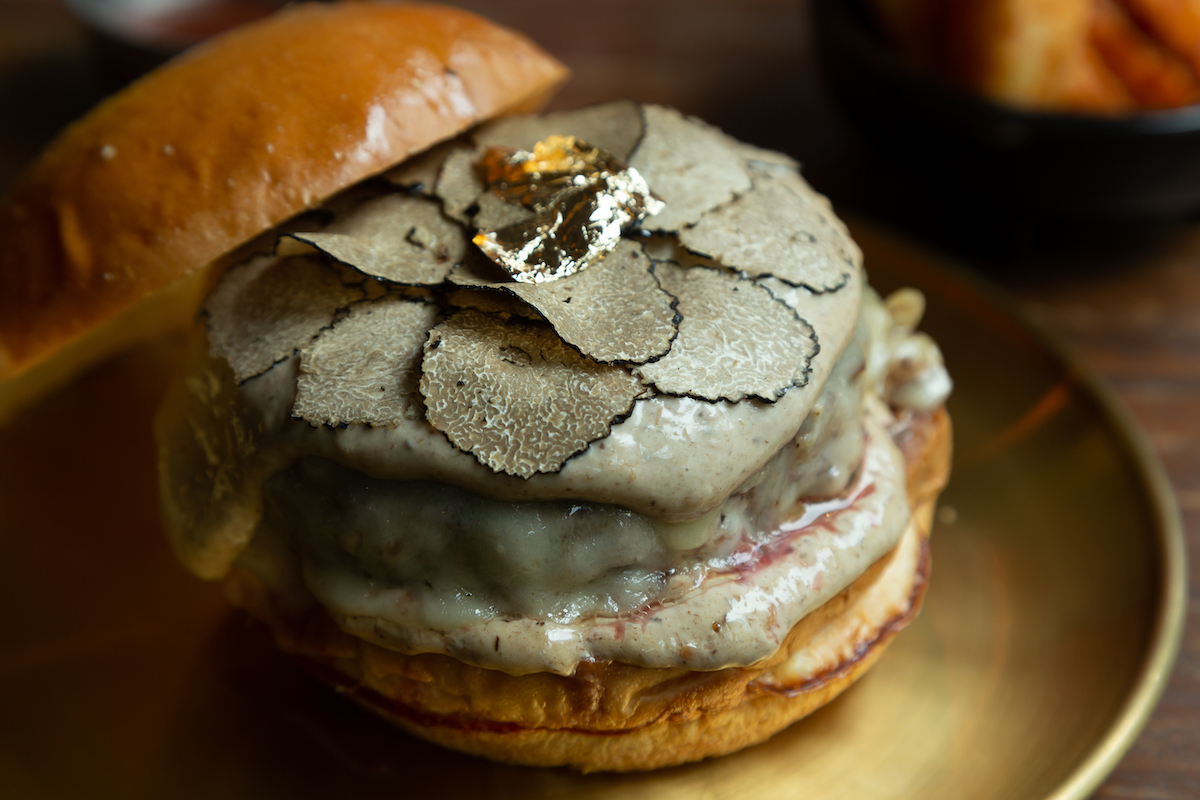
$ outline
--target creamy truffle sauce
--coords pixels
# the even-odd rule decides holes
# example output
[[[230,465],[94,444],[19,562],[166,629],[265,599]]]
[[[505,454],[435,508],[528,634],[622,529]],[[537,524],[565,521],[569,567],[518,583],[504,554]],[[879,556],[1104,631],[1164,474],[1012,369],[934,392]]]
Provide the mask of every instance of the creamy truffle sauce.
[[[564,499],[615,504],[644,515],[680,523],[706,515],[759,473],[763,466],[794,438],[817,403],[841,354],[854,337],[863,290],[862,274],[855,274],[845,287],[823,295],[795,289],[785,301],[817,331],[821,351],[812,361],[807,384],[790,388],[777,402],[714,402],[658,395],[636,400],[628,417],[613,426],[610,435],[592,443],[559,471],[526,479],[494,472],[454,446],[425,420],[407,420],[393,427],[318,428],[292,417],[299,359],[296,355],[238,386],[225,362],[209,355],[204,338],[198,335],[184,380],[171,391],[158,418],[162,499],[170,539],[181,561],[199,577],[221,578],[253,536],[262,508],[262,482],[307,456],[317,456],[377,478],[408,481],[434,480],[503,501]]]
[[[585,615],[561,604],[564,596],[585,604],[596,597],[604,560],[651,552],[652,529],[637,532],[557,527],[553,518],[528,525],[539,509],[484,502],[475,506],[496,518],[473,554],[456,553],[439,564],[437,535],[405,541],[379,533],[388,528],[377,515],[395,507],[385,500],[376,510],[337,515],[342,522],[336,533],[326,528],[324,515],[338,500],[307,502],[299,509],[267,513],[264,531],[241,559],[246,567],[287,562],[288,532],[295,536],[304,588],[349,632],[405,652],[445,652],[465,661],[518,674],[541,671],[569,674],[580,661],[617,660],[642,666],[711,669],[751,664],[773,653],[796,622],[836,594],[897,543],[909,520],[902,459],[885,430],[891,416],[875,401],[865,423],[867,447],[856,480],[844,496],[803,506],[795,517],[770,530],[757,530],[707,558],[701,557],[638,587],[639,577],[651,570],[609,570],[608,598],[640,601],[626,612],[595,609]],[[576,579],[592,575],[592,581],[573,587],[553,574],[554,566],[574,570]],[[575,548],[546,547],[557,533],[581,533]],[[488,551],[499,541],[507,548],[529,548],[510,559]],[[591,508],[590,513],[617,519],[631,513],[609,508]],[[416,565],[404,562],[401,551],[425,548]],[[285,593],[293,576],[276,574],[273,589]],[[427,504],[418,522],[436,524],[436,511]],[[505,603],[532,604],[526,612],[501,610]],[[570,507],[558,507],[557,522],[570,517]],[[512,581],[501,587],[487,578],[501,575]],[[649,525],[626,517],[618,525]],[[527,519],[509,528],[506,523],[523,516]],[[360,490],[370,481],[351,479]],[[438,591],[436,580],[453,582]],[[426,488],[408,486],[401,494]]]
[[[641,513],[669,519],[693,519],[713,509],[754,474],[794,437],[820,396],[841,353],[855,336],[854,314],[861,302],[862,278],[857,278],[833,294],[815,295],[802,290],[788,303],[819,332],[821,352],[813,361],[808,384],[792,388],[776,402],[710,402],[684,397],[655,396],[636,401],[629,416],[555,473],[535,475],[528,479],[494,472],[448,443],[447,438],[423,420],[412,420],[389,429],[355,425],[342,429],[318,428],[290,418],[295,397],[296,357],[241,385],[238,413],[246,429],[258,432],[249,455],[271,475],[306,455],[317,455],[377,477],[405,480],[437,480],[503,500],[564,498],[609,502]],[[687,443],[687,458],[678,457],[680,443]],[[210,371],[218,368],[210,362],[200,367]]]
[[[173,542],[196,573],[218,578],[234,560],[262,577],[289,604],[321,603],[348,632],[402,651],[448,653],[466,661],[515,673],[542,671],[570,673],[581,660],[617,660],[648,666],[712,669],[749,664],[771,654],[794,623],[838,592],[893,546],[908,523],[903,462],[884,430],[891,416],[873,394],[900,387],[929,403],[948,387],[936,350],[918,350],[904,381],[888,383],[906,335],[897,335],[875,296],[869,294],[858,336],[864,347],[824,339],[821,346],[843,357],[816,359],[812,381],[774,403],[713,403],[661,396],[637,402],[629,418],[558,473],[523,480],[492,473],[426,425],[416,423],[394,429],[319,429],[289,418],[295,394],[295,358],[233,390],[229,376],[204,356],[175,399],[196,451],[182,454],[177,467],[165,456],[166,471],[209,465],[181,496],[168,498],[168,515],[197,521]],[[836,310],[803,290],[788,302],[808,304],[807,316],[819,318]],[[865,428],[859,421],[864,384],[868,392]],[[688,458],[672,457],[687,442]],[[853,332],[845,323],[824,330]]]
[[[328,583],[362,578],[365,593],[396,587],[414,598],[422,626],[444,631],[495,616],[528,615],[569,624],[589,615],[630,613],[651,602],[675,601],[684,589],[698,585],[710,570],[725,568],[803,511],[802,498],[840,495],[861,458],[863,441],[861,422],[863,356],[856,344],[847,349],[801,433],[758,473],[754,480],[703,516],[687,521],[667,521],[610,504],[568,500],[503,502],[439,482],[380,480],[322,458],[309,456],[269,479],[263,486],[265,511],[262,525],[294,537],[311,588],[324,602]]]

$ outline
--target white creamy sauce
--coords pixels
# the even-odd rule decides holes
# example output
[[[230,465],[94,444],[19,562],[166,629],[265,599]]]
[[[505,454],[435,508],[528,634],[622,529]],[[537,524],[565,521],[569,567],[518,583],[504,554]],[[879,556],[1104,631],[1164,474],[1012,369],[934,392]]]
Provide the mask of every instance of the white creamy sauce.
[[[855,322],[863,291],[862,276],[857,273],[847,285],[832,294],[816,295],[800,289],[786,301],[815,328],[821,350],[813,359],[807,384],[790,388],[777,402],[710,403],[685,397],[654,396],[636,401],[628,417],[614,425],[610,433],[567,462],[559,472],[524,478],[494,472],[455,447],[425,420],[409,420],[392,427],[315,427],[290,415],[296,398],[297,355],[238,386],[225,362],[209,355],[201,328],[183,382],[171,391],[159,415],[160,467],[164,508],[172,543],[182,563],[202,578],[221,578],[250,539],[261,512],[261,482],[307,455],[318,456],[378,478],[439,481],[500,500],[566,499],[610,503],[639,513],[674,521],[688,521],[704,515],[757,475],[764,465],[792,440],[817,403],[840,354],[855,335]]]
[[[484,617],[527,615],[571,624],[587,616],[630,613],[651,602],[675,601],[683,587],[698,584],[710,569],[735,566],[739,552],[759,544],[803,510],[802,498],[840,495],[862,457],[862,354],[857,345],[848,348],[799,436],[766,465],[753,480],[703,516],[687,521],[668,521],[609,504],[570,500],[500,501],[436,481],[399,481],[375,478],[320,457],[309,456],[270,478],[263,486],[265,509],[262,524],[293,538],[313,581],[345,581],[345,576],[329,577],[330,571],[354,573],[375,587],[403,588],[430,614],[418,624],[446,631]]]
[[[946,369],[938,346],[930,336],[914,329],[921,319],[919,314],[903,321],[894,319],[883,300],[868,286],[864,292],[860,326],[865,328],[866,354],[866,379],[868,387],[892,405],[919,411],[933,410],[943,404],[952,391],[952,382]],[[920,294],[908,288],[896,295]]]
[[[692,519],[713,509],[754,474],[794,436],[818,400],[840,354],[855,335],[853,310],[860,304],[861,282],[858,278],[832,295],[806,295],[797,300],[796,310],[817,329],[822,352],[813,361],[808,384],[792,388],[774,404],[754,401],[712,403],[687,397],[656,396],[636,401],[629,416],[612,427],[610,435],[593,443],[556,473],[538,474],[528,479],[494,472],[458,449],[424,420],[410,420],[390,429],[355,425],[341,429],[314,427],[289,416],[295,398],[296,358],[286,361],[241,386],[240,412],[248,429],[260,431],[256,446],[260,457],[273,460],[270,474],[306,455],[317,455],[377,477],[404,480],[434,480],[456,485],[494,498],[507,500],[568,498],[612,503],[638,512],[670,519]]]
[[[448,499],[434,492],[427,504],[411,501],[428,486],[393,488],[395,500],[334,510],[356,490],[365,491],[369,479],[336,474],[328,498],[301,500],[290,476],[271,480],[267,495],[283,494],[287,510],[268,511],[264,528],[283,523],[248,549],[243,565],[279,562],[267,554],[291,537],[300,557],[304,588],[349,632],[403,652],[444,652],[468,662],[517,674],[544,671],[570,674],[580,661],[615,660],[650,667],[684,666],[704,670],[751,664],[773,653],[794,623],[835,595],[896,544],[909,519],[902,459],[885,430],[890,415],[876,402],[866,422],[867,446],[857,479],[844,496],[801,508],[795,518],[769,530],[746,530],[736,542],[713,537],[714,548],[686,555],[671,569],[672,554],[649,520],[619,509],[593,508],[586,512],[619,525],[572,525],[570,504],[521,508],[508,504],[467,499],[475,509],[450,511],[434,503]],[[402,508],[418,516],[401,529],[417,535],[388,536],[384,518]],[[300,471],[329,479],[329,466],[310,463]],[[476,511],[489,516],[488,523],[471,531]],[[604,594],[614,606],[584,608]],[[627,561],[638,562],[633,568],[610,568]],[[440,512],[456,518],[448,522],[434,519]],[[453,538],[455,553],[444,547]]]
[[[918,398],[923,407],[940,402],[949,386],[936,349],[895,330],[874,294],[867,296],[857,345],[845,305],[859,302],[861,279],[829,296],[793,289],[786,300],[819,331],[821,349],[807,385],[791,389],[777,403],[716,403],[660,396],[637,401],[628,417],[557,472],[524,479],[491,472],[420,419],[389,428],[324,428],[293,419],[297,363],[295,356],[236,388],[228,369],[197,346],[192,369],[159,418],[165,487],[177,487],[164,499],[178,554],[198,575],[220,578],[236,560],[270,585],[285,604],[319,603],[349,632],[403,652],[437,652],[516,674],[539,671],[569,674],[581,660],[616,660],[645,666],[711,669],[750,664],[771,654],[796,621],[834,596],[895,544],[908,521],[903,462],[884,430],[891,417],[874,393]]]

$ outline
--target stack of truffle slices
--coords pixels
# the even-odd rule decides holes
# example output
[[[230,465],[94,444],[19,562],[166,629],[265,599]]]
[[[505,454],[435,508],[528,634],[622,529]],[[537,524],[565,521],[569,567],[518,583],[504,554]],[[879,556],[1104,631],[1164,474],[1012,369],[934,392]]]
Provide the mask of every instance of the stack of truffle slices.
[[[426,152],[289,225],[273,249],[228,269],[207,298],[188,372],[158,418],[166,525],[180,559],[202,578],[225,578],[232,598],[271,626],[280,644],[361,702],[422,737],[509,762],[605,770],[647,769],[722,754],[760,741],[834,697],[868,667],[919,607],[928,569],[927,537],[934,500],[948,473],[949,426],[941,406],[950,386],[934,343],[915,330],[921,298],[907,291],[882,302],[864,285],[859,252],[825,200],[807,187],[790,158],[746,145],[669,109],[623,101],[575,111],[497,120]],[[499,147],[521,153],[561,135],[573,137],[641,176],[658,202],[579,272],[540,282],[515,281],[471,243],[492,232],[544,229],[530,209],[485,182],[480,164]]]

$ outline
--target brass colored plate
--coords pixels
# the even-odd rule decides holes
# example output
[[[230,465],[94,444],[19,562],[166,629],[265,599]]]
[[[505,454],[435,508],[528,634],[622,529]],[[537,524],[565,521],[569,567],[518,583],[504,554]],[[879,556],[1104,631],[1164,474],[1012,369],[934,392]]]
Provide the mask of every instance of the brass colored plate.
[[[161,343],[108,364],[0,430],[0,785],[8,798],[502,797],[743,798],[1083,798],[1099,783],[1136,736],[1166,681],[1182,629],[1184,580],[1182,533],[1165,478],[1141,440],[1103,392],[1014,315],[1007,305],[884,235],[858,228],[873,279],[883,288],[914,283],[930,298],[927,328],[941,341],[957,385],[951,408],[956,428],[956,466],[933,537],[934,572],[925,610],[871,673],[836,702],[766,743],[730,757],[646,775],[581,777],[563,771],[508,768],[443,751],[394,730],[308,678],[225,605],[216,588],[192,580],[174,563],[158,528],[149,419],[173,360],[172,343]]]

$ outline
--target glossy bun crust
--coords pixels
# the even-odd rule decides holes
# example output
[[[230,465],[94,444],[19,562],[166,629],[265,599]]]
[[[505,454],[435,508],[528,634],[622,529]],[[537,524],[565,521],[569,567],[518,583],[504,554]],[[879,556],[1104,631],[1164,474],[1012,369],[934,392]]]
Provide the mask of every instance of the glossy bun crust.
[[[113,96],[64,131],[29,168],[0,207],[0,417],[35,392],[122,345],[169,325],[186,326],[204,286],[202,269],[259,234],[340,191],[486,119],[505,113],[537,109],[565,79],[567,70],[524,37],[466,12],[430,4],[304,3],[197,47]],[[57,351],[54,366],[41,364]]]
[[[910,416],[895,437],[905,457],[912,520],[900,543],[845,590],[794,626],[776,655],[751,667],[702,672],[679,669],[650,669],[615,663],[581,665],[571,677],[545,673],[517,676],[472,666],[443,655],[402,655],[341,632],[320,609],[300,618],[283,614],[256,577],[236,569],[225,583],[231,600],[268,625],[282,649],[300,658],[313,672],[362,704],[412,733],[448,747],[510,763],[541,766],[568,766],[585,772],[653,769],[730,753],[761,741],[835,698],[874,663],[892,637],[920,610],[929,570],[928,536],[937,495],[947,480],[950,464],[950,422],[944,410]]]

